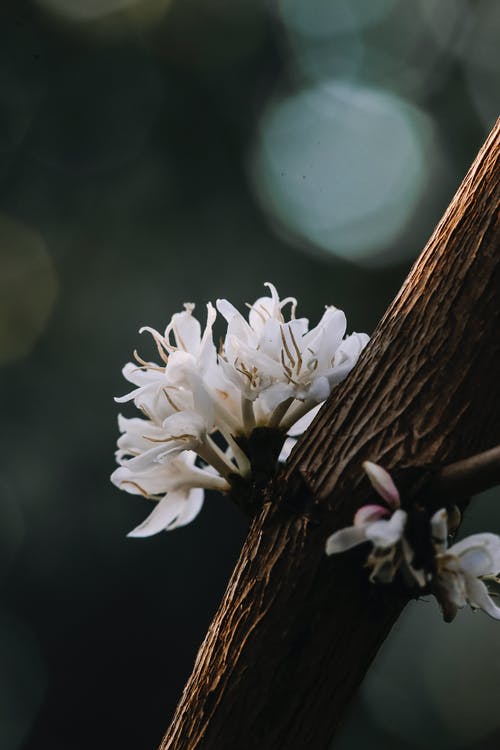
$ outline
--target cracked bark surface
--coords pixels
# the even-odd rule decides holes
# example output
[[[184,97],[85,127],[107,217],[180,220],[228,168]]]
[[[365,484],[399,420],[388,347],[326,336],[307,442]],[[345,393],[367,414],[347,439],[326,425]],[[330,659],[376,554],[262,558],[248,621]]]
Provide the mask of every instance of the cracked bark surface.
[[[354,512],[370,492],[360,464],[368,458],[392,471],[400,490],[410,492],[435,469],[500,444],[500,120],[493,130],[403,286],[376,329],[355,370],[333,394],[294,451],[284,471],[265,492],[262,510],[253,523],[224,597],[204,641],[161,750],[280,750],[326,750],[368,667],[408,599],[407,591],[369,585],[363,568],[364,550],[327,558],[324,553],[325,538],[334,530],[351,523]]]

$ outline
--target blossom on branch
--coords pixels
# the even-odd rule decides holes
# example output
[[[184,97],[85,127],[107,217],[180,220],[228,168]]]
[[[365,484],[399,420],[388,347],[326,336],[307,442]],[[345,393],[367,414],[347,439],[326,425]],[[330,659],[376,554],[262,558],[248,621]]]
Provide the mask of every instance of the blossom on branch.
[[[293,441],[308,425],[333,388],[344,379],[356,363],[368,339],[368,335],[355,333],[345,338],[346,320],[343,311],[328,306],[318,325],[310,330],[308,319],[295,317],[297,302],[292,296],[281,301],[275,287],[268,283],[269,295],[258,299],[250,308],[247,320],[225,299],[218,300],[216,308],[209,302],[204,329],[194,315],[194,304],[186,304],[183,311],[173,315],[163,334],[149,326],[139,329],[152,335],[161,363],[146,361],[134,352],[137,363],[128,363],[123,370],[124,377],[135,386],[131,392],[115,400],[121,403],[133,402],[143,416],[130,419],[119,416],[120,435],[116,456],[119,466],[110,478],[118,487],[134,494],[139,494],[158,503],[146,521],[132,532],[131,536],[145,536],[186,524],[201,510],[205,488],[229,492],[236,481],[252,482],[256,465],[261,479],[262,466],[257,453],[261,450],[267,457],[266,471],[272,473],[278,460],[285,460]],[[227,331],[217,352],[213,339],[213,327],[218,311],[227,322]],[[290,314],[286,320],[285,311],[289,306]]]
[[[373,487],[385,504],[366,504],[355,513],[353,525],[340,529],[326,540],[326,553],[330,555],[343,552],[361,544],[370,543],[372,547],[367,559],[371,582],[387,584],[393,581],[397,573],[401,574],[401,580],[421,593],[429,592],[435,595],[441,607],[445,621],[450,622],[467,603],[474,609],[481,609],[495,619],[500,619],[500,609],[492,598],[500,587],[500,537],[491,533],[474,534],[448,547],[448,542],[460,523],[460,514],[456,506],[439,509],[429,518],[421,504],[403,509],[400,494],[390,475],[380,466],[371,462],[364,462],[363,467]],[[411,532],[411,524],[419,530],[417,534]]]
[[[326,544],[326,553],[329,555],[342,552],[365,542],[371,543],[372,548],[367,561],[367,566],[370,570],[370,578],[371,582],[390,583],[398,570],[403,569],[405,576],[413,579],[422,587],[425,583],[425,573],[413,564],[414,552],[404,533],[408,517],[407,512],[401,508],[400,495],[390,475],[379,465],[366,461],[362,465],[373,488],[384,502],[384,505],[370,504],[361,507],[355,514],[353,526],[341,529],[328,538]]]
[[[489,588],[498,587],[498,575],[500,571],[500,537],[491,533],[479,533],[467,537],[437,554],[437,568],[435,584],[435,593],[442,608],[444,619],[448,622],[454,619],[458,609],[465,607],[467,603],[474,609],[481,609],[496,620],[500,619],[500,608],[493,601]]]

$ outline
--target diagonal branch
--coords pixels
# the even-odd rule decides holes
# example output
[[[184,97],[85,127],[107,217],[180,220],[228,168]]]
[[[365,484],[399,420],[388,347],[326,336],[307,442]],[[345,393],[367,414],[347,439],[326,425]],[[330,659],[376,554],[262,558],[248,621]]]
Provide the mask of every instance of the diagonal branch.
[[[496,486],[500,484],[500,445],[489,450],[443,467],[432,483],[430,489],[435,496],[446,496],[465,500],[469,497]]]
[[[406,602],[406,594],[369,587],[361,566],[353,564],[353,556],[324,557],[325,538],[335,529],[348,524],[369,489],[360,468],[366,458],[380,463],[393,472],[401,489],[411,489],[418,478],[500,443],[500,230],[498,211],[500,192],[500,121],[488,138],[447,211],[374,334],[355,371],[335,392],[297,447],[281,477],[267,491],[262,512],[253,523],[225,595],[197,657],[195,667],[161,747],[165,750],[277,750],[325,749],[367,669]]]

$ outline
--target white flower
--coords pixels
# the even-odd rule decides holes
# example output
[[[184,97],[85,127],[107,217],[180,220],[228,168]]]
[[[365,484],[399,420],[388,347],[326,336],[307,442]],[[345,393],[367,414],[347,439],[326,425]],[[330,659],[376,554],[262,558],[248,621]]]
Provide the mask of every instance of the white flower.
[[[346,321],[344,313],[333,307],[327,307],[318,325],[310,330],[307,318],[295,318],[297,300],[291,296],[281,301],[273,284],[267,283],[271,296],[259,298],[250,308],[248,321],[225,299],[217,300],[217,308],[228,324],[221,360],[221,365],[229,381],[239,388],[243,396],[245,427],[261,424],[281,427],[287,430],[314,406],[326,399],[335,385],[342,381],[354,366],[368,340],[367,334],[353,334],[344,340]],[[282,312],[287,305],[291,305],[291,319],[286,321]]]
[[[353,525],[339,530],[328,538],[326,544],[326,553],[329,555],[343,552],[353,547],[366,542],[371,543],[372,548],[367,560],[367,565],[371,571],[369,580],[387,584],[392,581],[396,573],[400,568],[421,586],[425,585],[425,577],[423,571],[413,566],[414,552],[404,534],[408,516],[406,512],[400,508],[400,495],[389,473],[377,464],[365,461],[363,467],[374,489],[387,505],[372,504],[363,506],[355,513]]]
[[[205,488],[229,492],[238,475],[251,486],[253,466],[261,482],[273,468],[273,458],[288,437],[303,431],[333,387],[345,377],[355,364],[368,338],[365,334],[353,334],[344,340],[346,324],[344,314],[332,307],[327,308],[318,326],[309,332],[307,319],[295,319],[296,299],[290,298],[281,301],[274,286],[268,284],[271,294],[258,300],[251,306],[248,323],[227,300],[218,300],[217,307],[227,322],[227,332],[218,354],[213,339],[213,327],[217,313],[211,304],[207,304],[207,318],[204,330],[194,315],[194,305],[188,302],[182,312],[174,314],[163,334],[149,326],[139,329],[153,336],[161,364],[144,360],[135,352],[136,364],[128,362],[122,373],[136,388],[116,400],[121,403],[133,402],[144,418],[119,418],[120,435],[116,456],[120,467],[112,474],[112,482],[132,494],[140,494],[157,502],[155,510],[131,535],[144,536],[188,523],[200,511]],[[291,304],[292,320],[285,321],[282,308]],[[251,436],[257,427],[269,429],[269,440],[260,429],[255,440]],[[263,449],[265,468],[259,459],[258,450]]]
[[[488,590],[488,584],[499,584],[496,578],[500,571],[500,537],[491,533],[479,533],[467,537],[446,549],[441,547],[436,556],[436,575],[434,587],[436,595],[442,607],[444,619],[450,622],[455,616],[458,609],[462,608],[468,603],[473,608],[479,608],[495,619],[500,619],[500,609],[494,602]],[[439,511],[441,515],[443,520],[443,511]]]
[[[196,454],[191,451],[186,451],[166,464],[154,464],[142,472],[133,471],[127,463],[115,470],[111,478],[117,486],[134,494],[140,494],[158,503],[146,520],[127,535],[135,538],[149,536],[163,530],[170,530],[189,523],[198,513],[202,507],[204,496],[204,489],[228,490],[227,482],[220,477],[195,466]]]

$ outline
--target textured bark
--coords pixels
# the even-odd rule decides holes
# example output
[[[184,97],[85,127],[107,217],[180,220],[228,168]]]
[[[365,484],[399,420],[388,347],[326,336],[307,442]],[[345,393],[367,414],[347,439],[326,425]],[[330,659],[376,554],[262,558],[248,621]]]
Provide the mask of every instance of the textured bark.
[[[200,651],[172,723],[162,743],[161,750],[254,750],[324,750],[373,658],[405,604],[407,594],[392,587],[380,588],[368,585],[362,565],[365,551],[325,558],[324,541],[333,530],[351,522],[354,511],[369,491],[360,462],[371,458],[393,471],[401,489],[410,492],[435,469],[500,443],[500,226],[498,212],[500,193],[500,126],[498,122],[398,295],[377,328],[355,371],[333,394],[293,454],[282,476],[269,488],[261,513],[254,521],[223,600]]]

